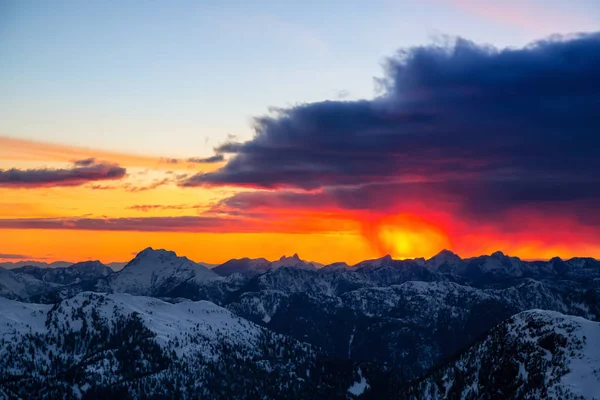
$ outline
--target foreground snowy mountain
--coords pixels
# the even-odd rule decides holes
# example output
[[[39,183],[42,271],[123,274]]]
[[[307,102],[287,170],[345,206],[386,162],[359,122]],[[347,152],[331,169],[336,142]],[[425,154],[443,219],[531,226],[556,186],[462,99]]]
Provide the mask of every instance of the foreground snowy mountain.
[[[35,398],[106,398],[110,396],[140,398],[259,398],[324,398],[345,397],[349,388],[353,387],[358,372],[361,380],[380,371],[369,370],[368,366],[353,366],[351,362],[334,366],[321,357],[316,349],[309,345],[268,331],[209,302],[184,302],[172,304],[153,298],[119,294],[99,294],[86,292],[52,306],[17,302],[0,298],[0,398],[30,398],[35,393]]]
[[[411,386],[399,397],[413,400],[424,399],[436,400],[449,399],[544,399],[567,400],[571,399],[600,400],[600,324],[579,317],[567,316],[556,312],[541,310],[531,310],[516,315],[496,327],[483,339],[448,365],[436,371],[422,381]]]

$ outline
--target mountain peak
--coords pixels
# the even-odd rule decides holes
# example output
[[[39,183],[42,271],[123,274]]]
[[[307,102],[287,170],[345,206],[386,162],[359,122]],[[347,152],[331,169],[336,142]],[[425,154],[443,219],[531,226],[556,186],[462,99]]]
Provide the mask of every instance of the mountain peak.
[[[436,268],[444,264],[459,264],[462,260],[458,255],[447,249],[442,249],[439,253],[427,260],[429,264]]]
[[[207,281],[219,278],[217,274],[204,266],[194,262],[183,256],[178,256],[175,252],[163,249],[155,249],[148,247],[137,254],[135,258],[125,265],[123,269],[111,276],[109,284],[113,292],[126,292],[138,295],[152,295],[158,290],[172,289],[183,282],[196,283],[200,284]]]
[[[134,259],[147,258],[153,258],[157,257],[164,258],[166,257],[171,258],[179,258],[175,252],[170,250],[162,249],[153,249],[152,247],[148,247],[138,253],[137,254]],[[187,257],[182,257],[185,258]]]
[[[297,253],[294,253],[291,257],[285,256],[287,255],[282,255],[279,260],[280,261],[285,261],[289,260],[300,261],[300,258]]]
[[[501,251],[497,251],[493,253],[492,252],[491,257],[500,258],[504,258],[507,256]]]
[[[430,260],[435,259],[442,259],[447,260],[451,259],[456,260],[456,259],[460,260],[461,259],[458,255],[451,251],[446,249],[443,249],[437,254],[431,258],[430,259]]]
[[[69,267],[82,266],[104,266],[104,264],[98,260],[86,260],[88,261],[84,261],[73,264]]]
[[[437,255],[442,255],[458,257],[458,255],[450,250],[446,249],[442,249]]]

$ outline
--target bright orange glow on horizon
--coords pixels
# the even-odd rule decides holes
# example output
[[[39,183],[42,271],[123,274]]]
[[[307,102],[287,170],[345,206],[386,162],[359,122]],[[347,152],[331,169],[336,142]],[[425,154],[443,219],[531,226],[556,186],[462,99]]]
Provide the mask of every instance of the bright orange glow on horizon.
[[[302,258],[323,263],[345,261],[351,264],[389,254],[394,258],[429,258],[446,247],[465,258],[499,251],[525,259],[546,259],[556,256],[567,258],[578,256],[600,257],[600,245],[597,232],[575,220],[528,210],[517,210],[499,221],[467,221],[450,206],[433,205],[398,203],[395,211],[383,212],[379,210],[359,211],[340,208],[333,203],[289,205],[277,202],[257,205],[248,209],[220,209],[221,201],[248,189],[211,187],[183,188],[178,186],[170,171],[179,168],[182,173],[194,173],[219,167],[214,165],[169,164],[155,157],[122,154],[0,137],[0,169],[17,168],[32,169],[67,165],[77,159],[94,157],[116,163],[128,169],[123,180],[99,182],[102,188],[94,188],[96,182],[78,186],[26,188],[0,187],[0,261],[16,261],[14,255],[45,261],[99,259],[104,262],[127,261],[144,247],[166,248],[197,261],[219,264],[231,258],[262,257],[273,260],[285,254],[298,253]],[[89,224],[77,229],[67,226],[42,229],[38,227],[16,228],[2,222],[26,220],[45,219],[72,221],[85,220]],[[166,229],[152,225],[161,223],[160,218],[173,218],[175,222]],[[198,227],[193,221],[177,226],[177,218],[198,218]],[[127,223],[127,229],[106,230],[114,223]]]

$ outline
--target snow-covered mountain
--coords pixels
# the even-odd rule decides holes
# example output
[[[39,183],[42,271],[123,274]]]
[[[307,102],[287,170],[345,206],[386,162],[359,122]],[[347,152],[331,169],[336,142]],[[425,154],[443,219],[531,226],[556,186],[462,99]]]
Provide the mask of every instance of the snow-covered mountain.
[[[354,382],[357,372],[366,381],[365,372],[378,373],[371,368],[351,363],[332,365],[318,354],[318,350],[309,345],[271,332],[237,316],[209,302],[183,302],[172,304],[153,298],[119,294],[99,294],[86,292],[52,306],[17,302],[0,298],[0,398],[30,398],[35,392],[41,399],[70,398],[170,398],[186,399],[257,398],[266,399],[289,398],[343,398],[348,389],[355,386]]]
[[[71,301],[87,296],[82,302],[94,302],[96,297],[110,299],[113,308],[130,309],[149,316],[150,320],[136,321],[131,312],[111,316],[135,331],[144,338],[157,336],[156,340],[135,342],[138,347],[151,349],[141,367],[144,377],[132,378],[114,365],[117,350],[110,336],[92,336],[85,341],[109,342],[101,357],[106,357],[117,379],[128,382],[125,389],[137,391],[153,385],[171,387],[175,381],[187,390],[195,384],[181,377],[181,370],[191,371],[198,382],[227,381],[226,371],[250,370],[253,377],[237,372],[242,382],[235,393],[207,382],[208,393],[230,397],[237,393],[247,393],[244,385],[259,386],[268,393],[276,384],[285,374],[286,387],[310,398],[347,397],[361,389],[365,398],[398,398],[399,388],[410,379],[422,379],[476,343],[494,327],[516,314],[533,309],[548,310],[600,322],[600,262],[591,258],[553,259],[546,261],[525,261],[497,252],[491,255],[463,259],[449,251],[443,251],[430,259],[396,260],[389,256],[361,262],[351,267],[344,263],[335,263],[325,267],[301,259],[296,255],[275,261],[245,259],[231,260],[211,270],[173,252],[148,248],[140,253],[119,272],[113,272],[101,263],[87,262],[52,270],[28,267],[0,271],[0,296],[29,303],[44,302],[55,306],[20,305],[28,312],[66,308],[71,319],[91,314],[93,319],[80,326],[86,336],[102,307],[75,306]],[[285,365],[265,374],[261,357],[282,357],[258,352],[249,357],[220,358],[217,366],[209,366],[199,372],[188,364],[206,365],[207,355],[188,360],[174,347],[161,345],[159,327],[150,324],[154,306],[185,319],[178,308],[191,301],[209,300],[211,305],[234,315],[270,337],[268,343],[283,341],[293,356],[287,357]],[[313,366],[320,365],[322,371],[333,368],[316,382],[301,374],[299,384],[288,366],[295,359],[311,364],[307,367],[314,378]],[[82,381],[76,387],[90,397],[107,397],[104,381],[89,387],[101,388],[97,394]],[[0,314],[13,315],[7,323],[15,328],[24,317],[0,303]],[[173,328],[188,333],[187,341],[197,336],[198,331],[177,323]],[[227,354],[238,344],[218,344],[216,353]],[[26,336],[22,343],[37,342],[39,338],[27,336],[30,328],[25,326],[19,331]],[[55,350],[76,358],[76,351],[70,347],[56,347]],[[61,331],[61,335],[77,342],[80,333]],[[323,379],[333,379],[335,390],[323,383]],[[125,333],[109,324],[108,332]],[[248,353],[248,347],[240,347],[236,354]],[[16,352],[7,359],[14,367]],[[33,378],[24,385],[41,385]],[[129,364],[132,354],[119,360]],[[13,387],[3,389],[0,378],[0,395]],[[234,329],[247,329],[245,325],[235,324]],[[132,296],[152,296],[129,301]],[[162,363],[170,363],[177,366],[165,368]]]
[[[252,259],[246,257],[241,259],[232,259],[212,269],[216,273],[222,276],[227,276],[235,273],[239,273],[243,275],[255,275],[266,271],[271,268],[271,262],[264,258]]]
[[[23,267],[28,266],[32,266],[42,268],[58,268],[67,267],[73,264],[72,262],[60,261],[53,262],[49,263],[38,261],[17,261],[15,262],[4,262],[0,263],[0,268],[11,269]]]
[[[128,293],[138,295],[146,295],[159,296],[167,293],[185,282],[203,285],[209,282],[221,279],[221,277],[211,270],[184,257],[178,257],[175,252],[159,249],[146,248],[142,251],[121,270],[109,276],[99,283],[98,289],[118,293]]]
[[[390,265],[394,262],[391,256],[389,254],[377,259],[365,260],[360,262],[353,266],[355,268],[353,269],[368,268],[377,268],[389,265]]]
[[[439,269],[440,267],[445,265],[449,268],[451,268],[461,264],[463,260],[459,256],[452,252],[448,250],[444,249],[434,256],[426,261],[426,264],[430,266],[435,269]]]
[[[0,298],[5,298],[26,301],[37,301],[44,297],[46,294],[55,290],[60,286],[50,283],[44,282],[30,275],[15,273],[11,270],[0,268]]]
[[[251,258],[233,259],[228,261],[212,269],[213,271],[222,276],[226,276],[237,273],[250,277],[260,274],[273,269],[277,269],[285,267],[311,270],[315,270],[324,266],[319,263],[303,260],[296,254],[290,257],[283,255],[280,259],[271,262],[264,258],[250,259]]]
[[[345,291],[337,290],[330,280],[314,281],[300,275],[308,275],[311,271],[296,271],[295,275],[286,274],[287,280],[273,281],[274,270],[256,279],[254,289],[246,287],[242,295],[226,306],[235,313],[273,330],[314,344],[341,358],[351,355],[353,359],[404,366],[407,379],[419,376],[442,361],[470,344],[489,329],[515,313],[534,308],[542,308],[600,320],[600,302],[587,291],[556,288],[535,280],[526,280],[517,285],[502,289],[482,289],[444,281],[407,281],[399,285],[363,287]],[[312,285],[316,290],[307,290]],[[313,273],[312,278],[319,277]]]
[[[15,273],[30,275],[42,281],[47,282],[65,285],[79,283],[82,281],[87,281],[99,279],[107,276],[113,273],[114,271],[99,261],[87,261],[73,264],[67,267],[46,268],[42,268],[34,266],[25,266],[10,270]]]
[[[413,400],[424,399],[438,400],[447,399],[541,399],[567,400],[571,399],[594,400],[600,399],[600,324],[583,318],[570,316],[547,310],[529,310],[516,315],[502,323],[450,364],[436,371],[423,380],[410,386],[400,397]]]
[[[274,269],[285,267],[291,267],[295,268],[311,270],[315,270],[322,267],[323,265],[318,263],[305,261],[300,258],[297,253],[292,256],[288,257],[284,255],[278,260],[271,262],[271,268]]]

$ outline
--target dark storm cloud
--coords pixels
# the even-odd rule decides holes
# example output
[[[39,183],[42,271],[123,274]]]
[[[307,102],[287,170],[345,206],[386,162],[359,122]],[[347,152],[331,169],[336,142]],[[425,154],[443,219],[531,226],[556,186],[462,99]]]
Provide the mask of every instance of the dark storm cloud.
[[[302,192],[285,190],[242,192],[222,200],[215,205],[216,210],[242,210],[247,213],[253,210],[310,210],[341,210],[364,211],[375,210],[386,213],[402,210],[411,210],[415,205],[426,204],[436,209],[458,212],[462,217],[476,221],[481,218],[498,221],[503,219],[503,213],[513,205],[534,208],[537,212],[549,215],[559,214],[577,219],[584,225],[600,227],[600,219],[595,211],[600,208],[600,185],[591,185],[587,182],[535,181],[530,182],[520,181],[505,182],[461,181],[452,180],[435,182],[376,183],[353,186],[328,187],[316,192]]]
[[[402,51],[387,61],[385,78],[381,79],[382,95],[372,100],[350,101],[326,101],[277,110],[275,114],[255,119],[256,136],[248,142],[229,142],[215,149],[218,154],[234,154],[226,165],[216,171],[194,175],[183,182],[183,186],[214,186],[227,185],[274,189],[318,190],[318,193],[279,193],[276,201],[312,204],[324,199],[345,208],[391,207],[404,199],[445,201],[457,203],[469,213],[484,213],[543,202],[575,202],[600,203],[600,158],[597,153],[600,146],[600,34],[588,34],[562,39],[541,41],[521,49],[500,50],[459,39],[450,47],[431,46],[417,47]],[[243,201],[275,201],[271,194],[260,192],[255,197],[238,195],[226,201],[239,205]]]
[[[0,187],[11,188],[27,188],[61,186],[77,186],[91,182],[107,180],[118,180],[122,178],[126,175],[126,169],[115,164],[105,163],[97,163],[92,159],[75,161],[73,168],[57,169],[34,169],[22,170],[14,168],[6,170],[0,170]]]

